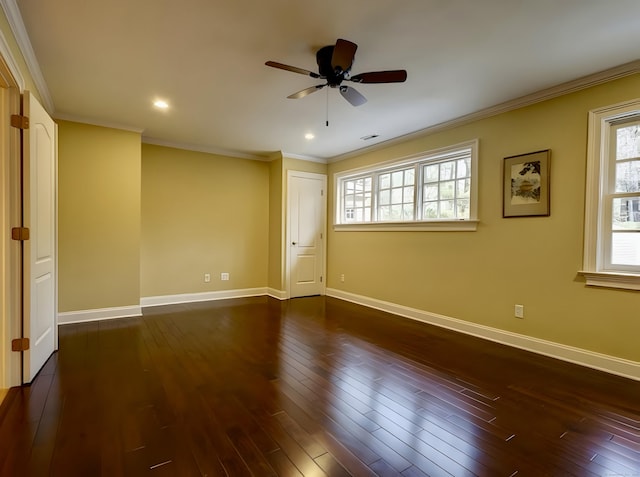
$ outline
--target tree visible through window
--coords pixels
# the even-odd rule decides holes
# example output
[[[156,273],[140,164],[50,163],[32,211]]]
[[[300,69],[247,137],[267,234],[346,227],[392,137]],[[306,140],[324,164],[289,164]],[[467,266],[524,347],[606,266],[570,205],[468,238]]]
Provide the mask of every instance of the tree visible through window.
[[[475,220],[475,199],[477,192],[474,188],[477,159],[477,141],[422,154],[414,157],[385,164],[381,166],[353,173],[343,173],[338,176],[336,220],[337,224],[375,224],[418,223]]]
[[[640,290],[640,99],[589,112],[589,131],[584,259],[583,274],[591,285]]]
[[[610,268],[617,265],[628,266],[640,266],[640,120],[630,124],[624,123],[613,127],[614,135],[612,161],[614,167],[615,189],[611,194],[612,204]]]

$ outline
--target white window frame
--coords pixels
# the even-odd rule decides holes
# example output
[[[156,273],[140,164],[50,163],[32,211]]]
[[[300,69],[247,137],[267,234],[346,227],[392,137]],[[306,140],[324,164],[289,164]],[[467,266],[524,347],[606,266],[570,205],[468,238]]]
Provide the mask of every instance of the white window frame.
[[[428,151],[362,168],[345,171],[335,175],[334,190],[335,201],[334,230],[341,231],[476,231],[478,222],[478,139],[446,147]],[[449,158],[454,158],[465,150],[469,151],[471,162],[469,205],[469,219],[440,219],[397,221],[374,221],[377,208],[377,187],[375,183],[379,174],[430,162],[435,163],[444,162]],[[372,220],[368,222],[345,223],[342,214],[344,209],[343,204],[343,185],[346,180],[372,176]],[[414,206],[418,211],[418,205],[422,200],[422,185],[418,181],[422,174],[416,174],[414,188]]]
[[[607,196],[611,194],[612,170],[611,148],[612,141],[611,132],[615,124],[626,119],[640,118],[640,98],[630,101],[590,111],[589,118],[587,156],[587,175],[585,205],[585,224],[583,270],[579,272],[585,277],[587,285],[623,289],[640,290],[640,270],[635,270],[631,267],[621,267],[614,269],[608,262],[607,258],[610,254],[611,241],[609,236],[611,217],[610,205]]]

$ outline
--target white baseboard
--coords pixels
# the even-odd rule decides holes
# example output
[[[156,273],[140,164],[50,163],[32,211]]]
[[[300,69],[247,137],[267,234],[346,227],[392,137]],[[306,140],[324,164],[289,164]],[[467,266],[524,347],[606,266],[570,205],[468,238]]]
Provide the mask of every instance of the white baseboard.
[[[640,363],[561,344],[506,331],[400,305],[342,291],[327,288],[326,295],[390,313],[499,343],[602,371],[640,381]]]
[[[149,307],[176,304],[180,304],[207,301],[223,300],[224,299],[249,297],[256,296],[262,296],[270,294],[268,288],[258,288],[242,289],[218,291],[169,295],[146,297],[140,299],[142,307]]]
[[[285,300],[289,298],[287,292],[282,290],[278,290],[273,288],[268,288],[267,294],[271,297],[280,300]]]
[[[120,307],[75,311],[58,313],[58,325],[87,322],[120,318],[142,316],[142,311],[140,305],[133,305],[135,306]]]
[[[141,316],[143,307],[149,307],[173,304],[180,304],[196,302],[221,300],[224,299],[248,297],[267,295],[280,300],[284,300],[288,298],[285,291],[265,287],[261,288],[242,289],[212,292],[157,296],[153,297],[141,297],[139,306],[117,307],[101,309],[84,310],[58,313],[58,325],[87,322],[111,319],[130,317]]]

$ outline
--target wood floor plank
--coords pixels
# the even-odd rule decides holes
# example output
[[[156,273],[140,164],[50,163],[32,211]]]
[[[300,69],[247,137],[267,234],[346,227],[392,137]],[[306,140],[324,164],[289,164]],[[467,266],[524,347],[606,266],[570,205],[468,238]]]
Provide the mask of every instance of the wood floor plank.
[[[0,408],[0,475],[101,476],[331,476],[484,477],[640,475],[640,382],[632,381],[326,297],[313,297],[280,301],[265,296],[147,308],[142,317],[64,325],[59,328],[60,346],[30,386],[10,389]]]

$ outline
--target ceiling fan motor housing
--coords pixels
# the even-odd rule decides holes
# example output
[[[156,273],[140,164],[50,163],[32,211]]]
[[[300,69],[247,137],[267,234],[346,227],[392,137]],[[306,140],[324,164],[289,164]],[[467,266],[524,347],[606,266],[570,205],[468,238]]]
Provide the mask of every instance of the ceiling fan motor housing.
[[[334,70],[332,63],[332,59],[335,46],[333,45],[328,45],[319,49],[316,54],[316,58],[318,66],[318,70],[321,77],[326,77],[328,85],[332,87],[336,87],[344,80],[345,76],[349,71],[351,67],[344,71],[339,68]]]

